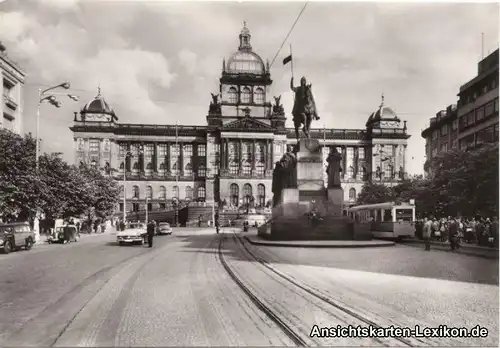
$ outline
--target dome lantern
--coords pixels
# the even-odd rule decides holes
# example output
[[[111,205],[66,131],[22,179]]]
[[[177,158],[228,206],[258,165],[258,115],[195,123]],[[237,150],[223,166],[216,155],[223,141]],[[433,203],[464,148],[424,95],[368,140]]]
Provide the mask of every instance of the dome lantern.
[[[99,85],[96,97],[85,105],[81,110],[80,114],[88,119],[93,118],[100,119],[104,117],[109,119],[113,121],[118,120],[118,119],[114,111],[101,95],[101,89]],[[105,117],[109,115],[111,117]]]
[[[244,21],[244,25],[239,36],[240,41],[239,50],[240,51],[251,51],[252,49],[250,42],[251,36],[250,32],[246,25],[246,21]]]

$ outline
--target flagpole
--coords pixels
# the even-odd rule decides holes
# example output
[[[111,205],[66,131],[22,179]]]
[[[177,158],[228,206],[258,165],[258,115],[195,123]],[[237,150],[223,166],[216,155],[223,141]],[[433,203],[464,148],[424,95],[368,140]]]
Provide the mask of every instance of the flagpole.
[[[293,69],[293,60],[292,47],[291,42],[290,44],[290,55],[292,59],[291,60],[291,66],[292,80],[294,76]]]

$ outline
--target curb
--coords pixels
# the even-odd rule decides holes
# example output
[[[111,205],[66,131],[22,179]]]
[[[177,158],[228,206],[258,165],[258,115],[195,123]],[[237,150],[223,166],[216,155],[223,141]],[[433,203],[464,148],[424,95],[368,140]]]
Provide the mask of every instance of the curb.
[[[260,241],[253,240],[247,236],[243,236],[247,241],[254,245],[281,247],[309,248],[353,248],[388,247],[396,245],[394,242],[382,242],[374,244],[368,244],[364,242],[359,242],[359,244],[332,245],[324,244],[319,244],[321,241],[317,244],[291,244],[291,243],[276,241],[278,242],[268,241]]]
[[[499,253],[497,249],[491,249],[483,248],[485,249],[473,248],[469,248],[462,246],[457,251],[453,252],[448,245],[435,244],[431,244],[431,250],[460,254],[468,256],[479,257],[489,259],[499,259]],[[424,242],[415,241],[407,242],[409,241],[400,243],[399,244],[407,246],[420,248],[424,246]]]

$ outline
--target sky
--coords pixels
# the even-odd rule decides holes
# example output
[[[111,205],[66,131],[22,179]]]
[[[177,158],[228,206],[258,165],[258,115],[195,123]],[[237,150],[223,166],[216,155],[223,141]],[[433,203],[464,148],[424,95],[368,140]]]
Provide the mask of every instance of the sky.
[[[59,109],[46,105],[41,106],[41,133],[43,152],[62,152],[67,161],[74,163],[73,138],[70,129],[74,113],[95,97],[99,84],[105,100],[115,109],[121,123],[172,124],[205,125],[211,94],[218,91],[223,59],[231,56],[237,49],[239,42],[238,36],[245,20],[251,33],[253,50],[265,60],[272,61],[305,2],[200,2],[44,0],[0,0],[0,39],[7,48],[8,55],[19,63],[27,74],[24,106],[25,118],[23,131],[35,133],[35,120],[38,88],[70,81],[72,88],[70,92],[81,97],[78,103],[62,97],[63,106]],[[307,6],[271,68],[272,96],[281,95],[287,118],[287,126],[292,127],[291,114],[293,95],[289,89],[290,65],[282,66],[282,59],[289,54],[290,43],[293,48],[295,77],[305,76],[312,85],[321,120],[312,127],[351,128],[364,129],[367,117],[380,106],[382,92],[385,97],[385,105],[392,108],[402,120],[406,120],[409,134],[407,171],[411,174],[422,174],[425,157],[425,143],[420,134],[437,112],[456,102],[459,87],[477,75],[477,62],[481,59],[481,33],[484,33],[484,54],[498,49],[499,6],[495,3],[396,3],[311,2]]]

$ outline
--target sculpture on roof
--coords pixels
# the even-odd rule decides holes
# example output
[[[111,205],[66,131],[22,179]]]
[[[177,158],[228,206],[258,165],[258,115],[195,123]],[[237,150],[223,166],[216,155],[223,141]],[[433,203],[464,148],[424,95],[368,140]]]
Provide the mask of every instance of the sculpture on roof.
[[[305,137],[309,139],[309,133],[312,120],[318,120],[320,119],[317,113],[317,110],[311,88],[311,84],[307,84],[306,78],[302,76],[300,86],[294,88],[293,80],[292,76],[290,83],[290,88],[295,94],[295,100],[292,112],[297,142],[299,139],[299,129],[302,124]]]
[[[274,97],[275,101],[275,105],[273,105],[273,114],[276,115],[284,115],[284,110],[283,106],[280,102],[281,98],[281,95],[277,97]]]
[[[219,101],[219,94],[215,94],[211,93],[212,99],[212,100],[209,107],[209,113],[212,114],[221,114],[221,105]]]

